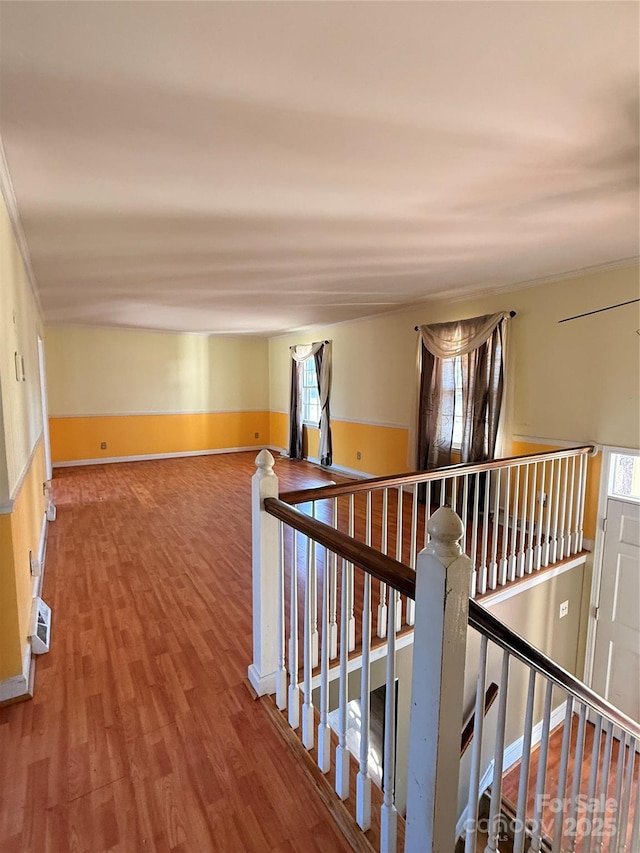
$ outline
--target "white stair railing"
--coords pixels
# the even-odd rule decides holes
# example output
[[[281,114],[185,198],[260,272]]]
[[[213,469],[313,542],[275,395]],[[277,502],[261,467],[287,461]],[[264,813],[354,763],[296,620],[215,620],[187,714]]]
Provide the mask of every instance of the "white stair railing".
[[[457,543],[465,540],[464,526],[453,510],[444,506],[428,514],[425,548],[416,555],[414,569],[371,547],[376,538],[375,494],[368,490],[361,519],[350,495],[343,532],[337,495],[312,502],[306,514],[279,499],[271,454],[262,451],[253,483],[254,659],[248,675],[258,695],[275,694],[277,707],[286,711],[291,729],[297,729],[302,701],[302,744],[315,755],[321,772],[330,775],[338,798],[354,802],[354,819],[364,832],[377,823],[380,851],[394,852],[406,828],[406,852],[451,851],[457,838],[467,852],[498,853],[505,828],[517,853],[607,850],[619,853],[640,851],[640,809],[637,805],[640,724],[628,719],[468,597],[473,564]],[[369,695],[373,654],[385,659],[385,719],[381,794],[374,798],[369,763]],[[396,717],[396,658],[399,645],[397,597],[415,603],[410,720]],[[553,483],[562,493],[586,462],[576,455],[575,462],[551,459],[549,471],[505,472],[506,491],[522,496],[515,505],[531,512],[531,491]],[[471,649],[479,647],[478,659],[467,661],[467,678],[477,679],[470,760],[461,761],[460,743],[465,689],[465,652],[468,637]],[[352,759],[349,752],[350,668],[360,669],[360,743]],[[396,796],[399,779],[396,726],[409,726],[406,815]],[[567,547],[567,518],[576,516],[576,501],[555,517],[555,509],[543,519]],[[379,606],[372,587],[384,584],[387,625],[382,645],[373,630]],[[498,684],[498,701],[485,718],[485,686],[489,681]],[[463,480],[458,492],[473,508],[479,489]],[[541,523],[521,539],[534,550],[543,538]],[[338,694],[333,756],[330,693]],[[395,533],[392,526],[379,529],[380,547],[386,549]],[[508,528],[503,553],[512,569],[512,526]],[[297,664],[300,626],[303,634],[302,692]],[[490,793],[489,818],[482,818],[481,796]],[[380,506],[383,519],[388,508],[386,485]],[[515,813],[505,812],[503,795],[510,799]],[[318,657],[316,662],[312,638],[318,628]],[[476,504],[486,507],[494,498],[485,494]],[[356,783],[351,790],[350,764],[353,759]],[[288,639],[288,673],[285,667],[285,635]],[[406,558],[406,552],[396,544],[395,554]],[[480,543],[492,541],[489,534],[477,537]],[[457,814],[462,793],[466,809]]]
[[[467,465],[454,465],[439,469],[296,491],[280,495],[283,501],[297,506],[313,500],[317,517],[361,541],[365,541],[366,525],[357,525],[356,519],[366,514],[375,520],[371,544],[383,553],[395,555],[395,559],[415,569],[419,552],[429,541],[428,522],[437,506],[450,506],[463,520],[462,548],[471,559],[473,568],[470,583],[470,596],[475,598],[577,554],[583,550],[586,483],[589,456],[595,454],[594,446],[587,446]],[[375,624],[378,637],[386,637],[387,615],[387,588],[381,581],[372,591],[378,602]],[[398,596],[396,630],[414,623],[414,603]],[[353,644],[354,621],[352,617],[349,636]]]

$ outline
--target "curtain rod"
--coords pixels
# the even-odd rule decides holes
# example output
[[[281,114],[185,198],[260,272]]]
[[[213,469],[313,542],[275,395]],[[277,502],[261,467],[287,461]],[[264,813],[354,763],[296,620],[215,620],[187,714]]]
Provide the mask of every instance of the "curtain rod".
[[[321,343],[328,344],[332,342],[329,340],[325,340]],[[291,349],[292,349],[300,345],[293,345],[288,348]],[[305,345],[301,345],[304,346],[309,346],[309,344]]]
[[[603,308],[559,320],[558,323],[562,323],[581,318],[595,314],[600,313],[620,307],[640,302],[640,299],[635,299],[620,303],[619,303]]]
[[[510,318],[514,318],[517,314],[517,312],[513,310],[509,312],[508,313]],[[420,328],[421,327],[416,325],[414,328],[415,331],[418,331]]]

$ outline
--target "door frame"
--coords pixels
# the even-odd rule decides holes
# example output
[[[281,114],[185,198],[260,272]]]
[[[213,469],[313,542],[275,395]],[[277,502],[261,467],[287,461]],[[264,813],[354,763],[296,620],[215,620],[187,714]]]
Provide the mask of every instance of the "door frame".
[[[603,445],[595,539],[593,552],[591,592],[587,630],[584,676],[584,681],[588,686],[592,686],[597,625],[596,614],[600,599],[605,531],[604,526],[607,504],[609,497],[622,502],[633,503],[637,502],[609,494],[612,474],[613,456],[620,454],[640,457],[640,449]]]
[[[47,485],[50,485],[52,477],[52,464],[50,442],[47,389],[44,344],[42,337],[38,333],[37,340],[39,375],[43,438],[45,459],[45,466]]]

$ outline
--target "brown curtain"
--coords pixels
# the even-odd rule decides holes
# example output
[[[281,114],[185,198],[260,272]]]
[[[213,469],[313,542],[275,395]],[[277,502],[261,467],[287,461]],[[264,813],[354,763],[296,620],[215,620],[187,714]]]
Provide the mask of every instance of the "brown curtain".
[[[332,466],[332,438],[330,420],[330,394],[331,372],[331,347],[330,342],[326,342],[323,346],[314,353],[316,372],[321,410],[319,427],[320,433],[319,453],[321,465],[327,467]]]
[[[320,405],[320,417],[319,428],[320,432],[319,453],[321,465],[329,467],[332,463],[332,442],[330,416],[331,354],[331,341],[326,341],[305,345],[291,346],[290,412],[289,425],[289,458],[294,459],[303,459],[302,398],[301,385],[303,362],[314,357]]]
[[[301,378],[302,364],[291,357],[290,400],[289,437],[289,446],[288,450],[290,459],[303,459],[302,405],[302,399],[300,390],[301,384]]]
[[[418,469],[430,469],[450,465],[455,415],[455,391],[456,381],[454,358],[460,358],[462,377],[462,428],[461,461],[465,463],[483,461],[494,458],[504,391],[504,357],[507,314],[501,313],[454,322],[421,327],[421,366],[418,397],[417,449]]]

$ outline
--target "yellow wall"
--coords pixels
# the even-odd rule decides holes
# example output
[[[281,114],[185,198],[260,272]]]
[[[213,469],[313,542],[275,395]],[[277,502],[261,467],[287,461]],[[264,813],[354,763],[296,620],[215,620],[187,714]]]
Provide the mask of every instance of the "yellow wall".
[[[23,652],[26,647],[32,596],[32,578],[30,573],[29,552],[37,556],[45,506],[43,483],[46,479],[42,433],[42,418],[37,347],[38,336],[41,332],[41,318],[21,258],[4,202],[0,198],[0,402],[0,619],[0,681],[21,674]],[[24,360],[25,379],[16,380],[15,352]]]
[[[10,514],[1,514],[0,519],[0,681],[20,673],[22,669],[22,651],[20,641],[20,634],[18,606],[13,548],[11,518]]]
[[[28,639],[33,590],[33,581],[30,571],[30,555],[38,556],[43,519],[46,508],[46,501],[42,486],[44,479],[44,453],[43,442],[39,441],[27,473],[14,501],[12,513],[0,514],[0,615],[0,681],[22,672],[22,655]]]
[[[208,337],[202,335],[47,327],[46,342],[52,457],[54,462],[221,449],[232,447],[259,446],[269,442],[268,387],[268,345],[266,339],[247,337]],[[100,446],[102,442],[108,443],[104,451]]]
[[[57,418],[49,418],[53,462],[70,461],[155,454],[188,452],[241,447],[258,447],[268,443],[269,429],[269,412],[225,412],[163,415],[133,415]],[[106,442],[106,449],[101,449],[101,442]]]

